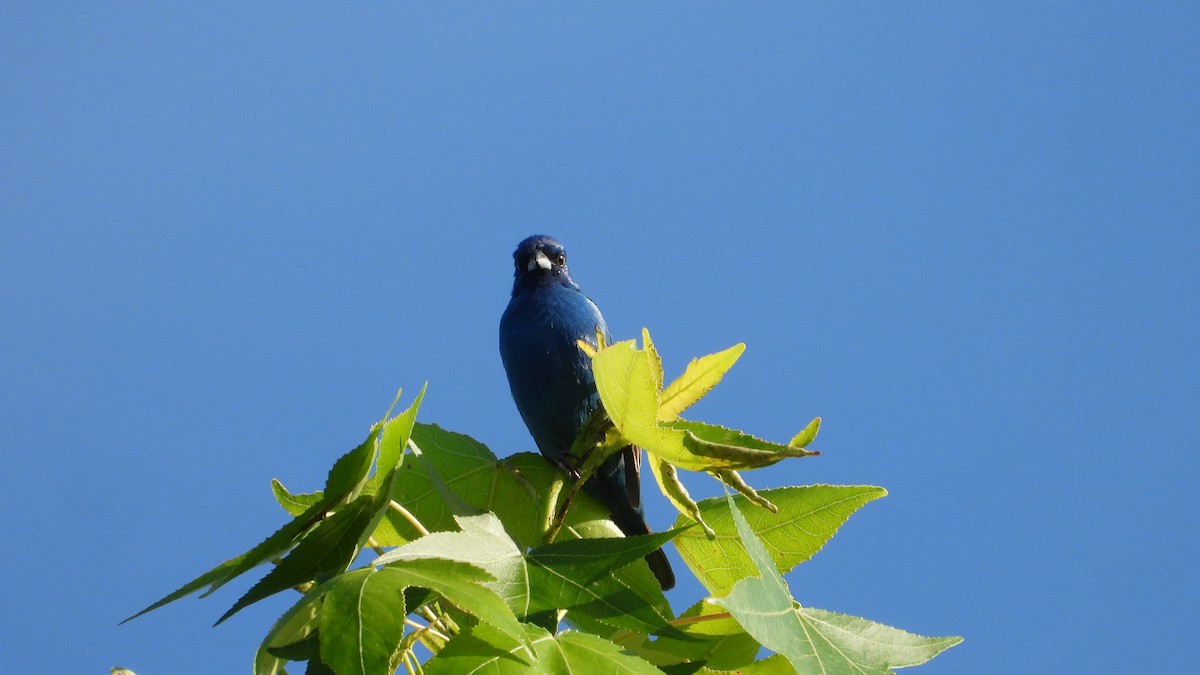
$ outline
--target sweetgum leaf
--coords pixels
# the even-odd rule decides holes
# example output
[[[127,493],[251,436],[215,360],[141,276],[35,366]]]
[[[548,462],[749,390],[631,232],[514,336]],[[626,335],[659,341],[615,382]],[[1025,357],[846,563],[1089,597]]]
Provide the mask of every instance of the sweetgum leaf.
[[[475,516],[460,516],[455,519],[462,530],[457,532],[435,532],[407,543],[380,556],[372,564],[378,566],[406,560],[427,559],[445,559],[468,563],[486,571],[493,578],[483,583],[497,593],[517,616],[524,616],[529,610],[529,580],[522,551],[507,533],[497,517],[490,512]]]
[[[796,607],[795,611],[809,641],[809,652],[806,656],[807,671],[797,667],[799,672],[846,673],[892,673],[891,669],[922,664],[949,648],[962,642],[962,637],[925,637],[864,619],[813,608]]]
[[[421,449],[424,463],[406,462],[397,473],[394,495],[429,531],[457,529],[454,516],[426,471],[432,469],[446,487],[458,495],[472,508],[496,513],[512,537],[524,548],[543,543],[541,518],[546,493],[559,472],[539,455],[522,452],[500,461],[482,444],[466,435],[447,431],[435,425],[416,424],[412,439]],[[396,546],[419,537],[420,533],[400,514],[393,512],[387,515],[374,534],[381,546]],[[589,496],[579,495],[568,513],[566,528],[568,532],[588,523],[608,520],[608,512]]]
[[[369,493],[375,493],[383,487],[391,471],[399,466],[402,461],[405,447],[409,440],[416,420],[416,416],[428,386],[424,385],[410,406],[400,414],[383,422],[379,443],[379,452],[374,473],[368,482],[366,489]]]
[[[459,495],[472,507],[496,513],[505,530],[521,550],[543,544],[542,522],[547,494],[559,472],[539,455],[524,452],[498,462],[486,447],[467,436],[445,431],[435,426],[417,424],[413,438],[421,449],[423,462],[407,461],[398,472],[396,494],[398,500],[428,529],[437,532],[457,529],[459,525],[426,471],[432,467],[447,488]],[[660,626],[670,608],[656,580],[642,561],[636,561],[614,572],[622,592],[642,598],[654,611],[642,612],[639,627]],[[560,538],[620,537],[621,533],[609,518],[608,511],[587,494],[579,493],[571,506]],[[377,541],[386,546],[419,540],[421,535],[400,514],[390,513],[375,533]],[[534,599],[522,608],[522,598],[531,593],[527,579],[504,573],[497,573],[500,592],[520,617],[530,614]],[[585,603],[596,600],[594,592],[565,596],[557,595],[562,589],[540,592],[536,601],[539,607],[552,607],[557,602]],[[474,546],[468,537],[466,548]]]
[[[426,387],[423,387],[409,408],[395,417],[381,421],[374,426],[371,433],[378,441],[378,454],[375,471],[363,488],[367,494],[375,494],[391,474],[391,470],[400,465],[404,447],[408,440]],[[306,493],[290,493],[278,479],[272,479],[272,492],[279,503],[287,512],[295,516],[324,499],[325,491]],[[359,466],[365,443],[339,459],[326,484],[337,474],[337,485],[359,479],[346,467]]]
[[[277,479],[273,478],[271,482],[272,492],[279,504],[292,516],[297,516],[323,499],[323,491],[308,493],[292,493]]]
[[[456,517],[462,532],[438,532],[422,537],[380,556],[373,565],[391,564],[407,560],[437,558],[468,562],[490,572],[496,579],[484,583],[500,595],[517,616],[523,617],[548,610],[592,606],[587,611],[598,616],[609,617],[609,623],[636,630],[651,632],[670,629],[666,618],[655,607],[665,605],[660,592],[647,592],[645,585],[633,585],[612,576],[615,569],[620,577],[627,576],[623,568],[630,563],[644,565],[641,558],[671,539],[675,532],[627,538],[581,539],[560,542],[536,548],[526,556],[508,535],[494,514],[485,513],[478,516]]]
[[[800,673],[825,671],[811,671],[802,668],[808,655],[806,635],[797,615],[792,611],[793,601],[787,586],[763,544],[751,529],[730,494],[726,498],[736,530],[753,565],[754,576],[749,576],[736,582],[728,594],[720,598],[713,598],[713,602],[726,608],[749,635],[768,649],[784,655]]]
[[[428,559],[401,560],[378,570],[378,574],[387,575],[394,580],[389,582],[405,587],[415,586],[431,590],[459,609],[498,629],[512,639],[522,641],[526,639],[519,622],[502,598],[485,585],[494,578],[484,570],[470,564],[449,560]]]
[[[283,651],[294,645],[304,642],[315,636],[319,624],[324,592],[319,586],[310,590],[277,620],[261,644],[255,658],[255,675],[277,675],[286,660],[299,660],[299,658],[288,656],[289,652]]]
[[[784,573],[813,556],[853,513],[865,504],[887,494],[883,488],[871,486],[848,486],[814,485],[763,490],[761,494],[779,508],[777,514],[757,507],[745,510],[744,516],[753,532],[760,536],[769,548],[775,568]],[[756,574],[755,569],[740,540],[726,500],[722,497],[700,501],[699,506],[706,521],[718,535],[711,540],[695,529],[679,534],[674,541],[680,555],[702,584],[714,595],[726,594],[739,579]],[[687,524],[688,520],[680,515],[675,526]],[[734,497],[738,505],[746,505],[745,497]]]
[[[304,661],[319,656],[320,648],[319,632],[313,631],[310,635],[296,642],[277,647],[270,648],[269,653],[281,661],[280,666],[287,661]]]
[[[320,627],[320,658],[340,675],[367,675],[373,673],[392,672],[391,659],[403,636],[406,610],[403,594],[405,579],[369,567],[342,574],[324,585],[325,598]]]
[[[697,671],[697,675],[796,675],[796,670],[783,655],[777,654],[762,659],[737,668],[720,670],[705,667]]]
[[[802,448],[772,443],[741,431],[705,423],[678,419],[663,425],[674,430],[684,430],[683,446],[694,455],[705,458],[706,462],[702,461],[700,471],[718,468],[745,469],[766,467],[788,457],[800,457],[819,454]]]
[[[663,390],[660,396],[658,419],[664,421],[674,419],[685,409],[707,394],[722,379],[724,375],[736,362],[745,350],[745,343],[740,343],[723,351],[690,360],[682,375]]]
[[[202,597],[210,594],[223,585],[246,571],[275,557],[290,549],[299,538],[319,521],[327,505],[323,501],[315,504],[247,552],[226,561],[217,566],[135,614],[123,620],[122,624],[208,586]]]
[[[422,665],[425,675],[460,675],[464,673],[486,673],[490,675],[527,675],[543,672],[537,662],[528,662],[533,658],[525,647],[496,629],[483,624],[467,628],[454,637],[438,652]],[[523,628],[528,632],[530,624],[523,624]],[[533,638],[536,642],[539,635]]]
[[[364,484],[373,460],[378,429],[378,424],[363,443],[339,458],[329,472],[325,490],[304,510],[266,539],[248,551],[224,562],[123,621],[128,621],[208,586],[202,597],[210,594],[226,583],[249,570],[288,551],[312,529],[320,523],[327,512],[351,498]],[[291,495],[279,484],[273,488],[277,496]],[[292,504],[293,509],[300,504]]]
[[[311,581],[320,582],[346,569],[357,553],[359,540],[369,523],[373,514],[374,500],[368,496],[360,496],[320,523],[274,568],[239,599],[216,623],[220,624],[238,611],[260,600],[283,590]]]
[[[660,671],[646,661],[624,653],[618,645],[599,637],[571,630],[556,634],[526,623],[524,627],[532,645],[533,657],[530,663],[523,649],[489,626],[478,626],[467,629],[450,641],[445,648],[424,665],[425,675],[457,675],[463,673],[488,673],[493,675],[585,673],[603,673],[615,675],[662,675]]]
[[[610,418],[623,437],[645,449],[656,449],[661,442],[658,424],[659,394],[662,385],[661,368],[655,354],[646,349],[638,349],[633,339],[613,344],[598,352],[592,361],[594,375],[598,391]]]
[[[789,446],[796,447],[805,447],[811,443],[816,437],[822,421],[820,417],[816,417],[788,443]]]
[[[661,665],[682,661],[702,662],[706,667],[716,670],[736,670],[754,663],[762,645],[752,638],[724,609],[708,601],[702,600],[680,615],[681,631],[690,639],[682,640],[667,636],[660,636],[655,642],[634,646],[633,651],[640,654],[645,650],[652,650],[656,653],[654,662]],[[707,620],[696,620],[703,617]]]
[[[573,616],[582,614],[610,625],[645,633],[666,633],[679,635],[679,631],[668,625],[669,617],[662,612],[670,607],[660,602],[661,591],[656,584],[650,589],[643,585],[631,585],[622,573],[628,565],[645,567],[643,556],[659,548],[673,537],[677,531],[656,534],[617,538],[587,539],[559,542],[534,549],[527,557],[531,594],[530,612],[561,608],[576,610]]]
[[[561,541],[538,547],[529,552],[528,557],[530,563],[554,570],[558,574],[570,577],[577,582],[586,583],[595,579],[608,572],[640,559],[661,547],[687,528],[680,528],[671,531],[626,537],[580,539]]]
[[[531,571],[531,584],[535,590],[534,598],[535,606],[560,607],[569,610],[567,616],[582,626],[597,622],[606,626],[622,628],[637,633],[678,635],[678,631],[669,624],[670,618],[651,598],[647,598],[643,591],[634,589],[615,573],[606,575],[587,584],[581,584],[552,573],[545,569],[533,567]]]
[[[800,606],[793,600],[787,586],[762,542],[753,532],[731,496],[727,496],[734,523],[758,575],[739,580],[727,596],[712,601],[727,608],[748,634],[767,648],[785,656],[799,674],[841,674],[890,675],[893,668],[921,664],[962,641],[957,637],[927,638],[859,618]]]
[[[333,504],[338,504],[356,496],[365,483],[374,460],[379,431],[378,425],[371,432],[363,443],[338,459],[329,472],[323,492],[326,500]]]
[[[682,515],[688,517],[698,524],[709,538],[715,537],[715,533],[704,520],[699,507],[679,478],[676,467],[655,455],[651,454],[648,458],[648,464],[660,490]]]
[[[719,380],[724,371],[716,365],[711,366],[706,379],[697,374],[672,393],[674,403],[664,411],[661,407],[660,391],[662,383],[661,362],[647,331],[643,330],[643,349],[638,349],[632,340],[614,344],[596,353],[592,360],[596,384],[607,414],[622,437],[652,454],[680,468],[696,471],[755,468],[770,465],[785,458],[817,454],[802,448],[768,442],[738,431],[704,423],[681,420],[676,417],[682,403],[690,403]],[[710,356],[717,362],[729,359],[721,354]]]
[[[495,455],[482,443],[467,435],[446,430],[435,424],[417,423],[412,430],[412,439],[422,451],[433,466],[444,475],[452,472],[464,460],[496,460]]]

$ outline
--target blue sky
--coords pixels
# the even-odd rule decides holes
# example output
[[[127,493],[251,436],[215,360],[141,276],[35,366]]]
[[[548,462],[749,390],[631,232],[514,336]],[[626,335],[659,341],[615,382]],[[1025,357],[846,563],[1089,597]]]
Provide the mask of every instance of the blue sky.
[[[13,672],[98,672],[119,663],[141,674],[247,672],[256,643],[289,599],[277,598],[209,628],[249,583],[171,606],[120,628],[116,622],[214,564],[247,548],[282,522],[267,481],[314,490],[335,457],[359,442],[401,386],[411,393],[430,382],[422,419],[479,437],[500,456],[533,448],[508,394],[495,343],[511,282],[511,251],[524,235],[547,231],[567,244],[573,272],[621,338],[649,326],[672,375],[692,357],[746,341],[746,356],[694,415],[783,441],[821,414],[820,458],[787,462],[751,478],[759,486],[817,483],[880,484],[892,494],[860,511],[818,556],[788,577],[799,601],[931,635],[963,634],[967,640],[917,673],[1181,672],[1194,668],[1198,556],[1195,419],[1200,398],[1200,86],[1200,10],[1191,3],[878,4],[712,3],[121,6],[6,4],[0,10],[0,438],[7,465],[0,478],[7,505],[0,562],[10,573],[0,651]],[[686,580],[670,597],[680,610],[701,596]],[[661,529],[674,517],[656,496],[650,521]],[[696,480],[693,493],[715,494],[711,481]]]

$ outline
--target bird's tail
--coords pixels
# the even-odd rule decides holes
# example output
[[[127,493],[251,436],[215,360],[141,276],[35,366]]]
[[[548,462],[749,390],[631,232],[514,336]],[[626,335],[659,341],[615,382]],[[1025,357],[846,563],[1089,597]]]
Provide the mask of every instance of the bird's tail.
[[[603,504],[609,507],[613,521],[626,536],[649,534],[653,532],[646,523],[640,497],[640,480],[639,473],[641,450],[634,446],[630,446],[606,460],[599,472],[585,483],[583,487]],[[645,556],[645,559],[664,591],[674,588],[676,580],[664,551],[660,548]]]
[[[673,571],[664,551],[660,548],[645,556],[645,559],[664,591],[669,590],[675,586],[676,581]]]
[[[664,551],[660,548],[645,556],[645,560],[664,591],[669,590],[675,586],[676,580],[672,568]],[[640,512],[629,509],[626,513],[612,513],[614,522],[625,535],[629,536],[653,533]]]

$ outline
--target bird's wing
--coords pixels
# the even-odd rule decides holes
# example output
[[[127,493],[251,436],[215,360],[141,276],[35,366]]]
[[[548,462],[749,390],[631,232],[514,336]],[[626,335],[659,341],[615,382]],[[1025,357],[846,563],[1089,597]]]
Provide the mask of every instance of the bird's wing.
[[[630,445],[623,449],[625,473],[625,489],[630,504],[635,510],[641,508],[640,471],[642,452],[638,446]]]

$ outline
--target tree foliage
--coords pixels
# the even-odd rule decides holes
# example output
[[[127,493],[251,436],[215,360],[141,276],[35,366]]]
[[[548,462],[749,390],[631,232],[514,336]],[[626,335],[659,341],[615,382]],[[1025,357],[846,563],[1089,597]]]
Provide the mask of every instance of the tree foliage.
[[[887,493],[881,487],[816,485],[754,490],[738,473],[817,452],[807,449],[821,427],[816,418],[786,444],[772,443],[737,430],[681,418],[680,414],[715,386],[743,352],[743,345],[691,361],[682,376],[664,388],[661,360],[645,330],[641,348],[631,340],[589,351],[604,409],[581,432],[574,449],[582,460],[580,481],[572,483],[537,454],[521,453],[500,460],[478,440],[415,420],[424,389],[405,411],[374,424],[365,441],[335,461],[320,492],[293,493],[273,480],[274,495],[292,518],[258,545],[212,569],[134,615],[131,619],[199,590],[208,595],[232,579],[269,562],[271,567],[216,623],[249,605],[286,590],[300,597],[269,629],[254,659],[255,675],[278,675],[304,661],[306,674],[377,675],[395,672],[456,673],[484,671],[494,673],[890,673],[892,668],[921,664],[962,639],[924,637],[859,618],[800,605],[781,576],[815,555],[856,510]],[[624,538],[601,506],[577,488],[608,455],[631,443],[643,447],[659,487],[680,513],[671,531]],[[677,616],[642,557],[670,541],[709,595]],[[678,479],[678,470],[704,471],[733,490],[724,497],[694,502]]]

